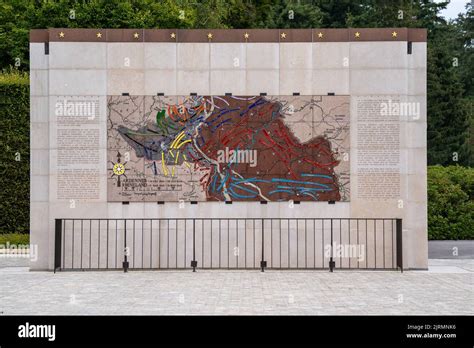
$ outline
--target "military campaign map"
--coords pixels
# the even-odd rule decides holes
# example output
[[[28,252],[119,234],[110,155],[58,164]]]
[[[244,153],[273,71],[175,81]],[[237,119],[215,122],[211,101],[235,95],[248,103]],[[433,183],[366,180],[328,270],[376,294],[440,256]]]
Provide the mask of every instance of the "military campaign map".
[[[350,201],[349,174],[350,166],[349,157],[350,135],[349,96],[225,96],[108,96],[108,201]]]

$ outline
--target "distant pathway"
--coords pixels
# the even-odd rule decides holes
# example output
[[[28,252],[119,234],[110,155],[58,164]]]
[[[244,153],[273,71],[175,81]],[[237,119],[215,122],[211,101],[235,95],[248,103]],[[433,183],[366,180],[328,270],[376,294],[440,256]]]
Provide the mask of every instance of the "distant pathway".
[[[465,240],[461,241],[429,241],[428,244],[429,259],[474,259],[474,240]]]

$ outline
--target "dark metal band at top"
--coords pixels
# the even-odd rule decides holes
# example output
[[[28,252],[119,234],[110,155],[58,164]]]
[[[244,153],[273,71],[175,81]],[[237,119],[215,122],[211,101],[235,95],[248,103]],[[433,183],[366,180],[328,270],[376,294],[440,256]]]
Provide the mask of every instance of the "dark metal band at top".
[[[51,28],[49,29],[34,29],[30,31],[30,42],[156,42],[182,42],[245,43],[251,43],[272,42],[276,43],[295,42],[346,42],[369,41],[402,41],[427,42],[427,30],[423,28],[359,28],[337,29],[215,29],[71,29]]]

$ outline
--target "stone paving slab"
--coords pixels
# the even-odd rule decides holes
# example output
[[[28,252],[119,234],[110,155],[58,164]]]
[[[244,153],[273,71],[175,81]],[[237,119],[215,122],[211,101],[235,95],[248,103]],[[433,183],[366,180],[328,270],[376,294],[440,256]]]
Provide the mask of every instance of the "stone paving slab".
[[[430,260],[430,271],[410,271],[402,273],[393,271],[336,271],[332,273],[325,271],[248,271],[200,270],[195,273],[188,271],[132,271],[128,273],[117,271],[89,272],[29,272],[27,267],[0,267],[0,312],[4,315],[89,315],[93,314],[126,315],[199,315],[227,314],[238,315],[387,315],[395,314],[420,315],[474,315],[474,273],[471,266],[462,264],[473,260]],[[435,267],[452,267],[463,271],[449,272],[437,272]]]
[[[456,272],[468,271],[469,272],[474,272],[474,259],[458,259],[456,260],[452,259],[448,260],[444,259],[434,259],[429,261],[429,272],[437,272],[441,268],[446,267],[457,268]]]
[[[29,267],[31,263],[31,262],[30,258],[26,257],[9,257],[2,255],[0,255],[0,269],[6,267]]]

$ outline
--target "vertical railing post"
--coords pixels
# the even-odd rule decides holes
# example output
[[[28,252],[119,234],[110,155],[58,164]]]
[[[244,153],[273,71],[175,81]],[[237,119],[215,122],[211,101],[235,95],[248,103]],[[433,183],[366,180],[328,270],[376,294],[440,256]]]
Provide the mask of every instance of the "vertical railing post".
[[[403,273],[403,252],[402,231],[402,219],[396,219],[396,240],[397,250],[396,248],[397,256],[397,268],[399,268]]]
[[[191,262],[191,267],[193,268],[193,272],[196,272],[197,262],[195,258],[195,219],[193,219],[193,260]]]
[[[62,242],[62,219],[55,219],[55,247],[54,268],[54,273],[55,273],[57,269],[61,269],[61,262],[62,252],[61,248]]]
[[[261,219],[262,223],[261,238],[262,242],[261,257],[260,268],[261,266],[261,272],[264,272],[264,270],[267,266],[267,262],[265,261],[264,252],[264,219]]]
[[[335,262],[333,259],[333,220],[331,217],[330,222],[330,235],[331,241],[330,239],[331,247],[331,254],[329,264],[330,273],[331,271],[332,273],[335,267]]]
[[[124,223],[124,249],[123,251],[124,255],[123,268],[124,272],[127,272],[129,267],[129,263],[127,258],[129,254],[129,251],[127,247],[127,221],[125,218]]]

